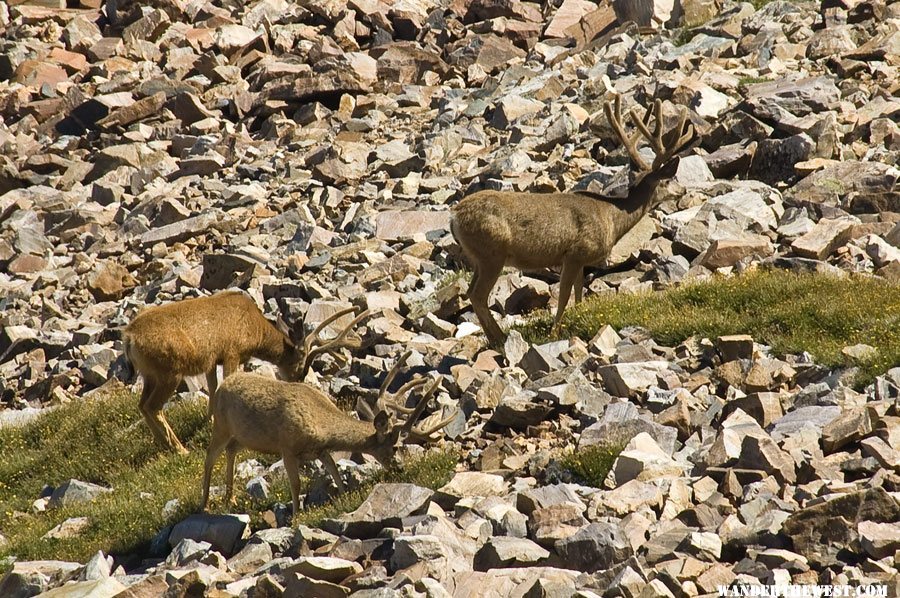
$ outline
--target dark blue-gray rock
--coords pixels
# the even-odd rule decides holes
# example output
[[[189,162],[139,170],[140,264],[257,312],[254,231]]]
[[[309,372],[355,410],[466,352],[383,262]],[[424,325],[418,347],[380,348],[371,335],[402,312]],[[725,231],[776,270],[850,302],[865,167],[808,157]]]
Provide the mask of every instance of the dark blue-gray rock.
[[[555,550],[567,565],[575,569],[587,572],[609,569],[624,561],[632,555],[633,551],[626,537],[617,525],[610,523],[602,523],[598,522],[589,524],[571,536],[557,541]]]
[[[226,556],[235,554],[240,542],[250,536],[250,516],[243,514],[229,514],[223,515],[201,514],[193,514],[175,525],[168,539],[169,546],[175,546],[183,540],[190,539],[199,542],[206,542],[210,544],[212,549]]]
[[[852,493],[838,495],[824,502],[803,508],[791,514],[782,524],[781,534],[791,542],[793,550],[808,558],[813,565],[826,565],[838,563],[838,552],[856,543],[859,539],[858,527],[861,522],[894,523],[900,520],[900,504],[892,495],[882,488],[877,487]]]
[[[800,133],[784,139],[768,139],[759,141],[750,170],[750,175],[756,179],[770,184],[783,183],[792,183],[800,177],[794,167],[796,163],[808,160],[812,157],[816,147],[815,143],[806,133]]]
[[[520,430],[524,430],[530,426],[538,425],[545,420],[552,410],[551,406],[544,401],[537,398],[535,393],[528,391],[523,391],[515,395],[501,398],[500,402],[495,409],[490,420],[493,425]]]

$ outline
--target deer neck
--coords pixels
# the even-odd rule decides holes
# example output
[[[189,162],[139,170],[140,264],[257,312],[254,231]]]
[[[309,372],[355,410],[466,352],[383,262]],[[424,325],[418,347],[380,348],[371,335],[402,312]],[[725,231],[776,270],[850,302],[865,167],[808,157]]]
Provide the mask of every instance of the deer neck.
[[[375,428],[371,423],[360,421],[348,416],[341,418],[341,425],[334,435],[329,445],[332,450],[361,450],[375,446],[377,439]]]
[[[613,219],[615,240],[620,239],[644,217],[656,204],[656,189],[665,178],[656,172],[650,172],[642,177],[630,190],[627,198],[616,200],[611,203],[618,212],[617,217]]]
[[[289,364],[295,352],[293,345],[286,335],[273,326],[264,327],[263,337],[256,355],[259,358],[281,366]]]

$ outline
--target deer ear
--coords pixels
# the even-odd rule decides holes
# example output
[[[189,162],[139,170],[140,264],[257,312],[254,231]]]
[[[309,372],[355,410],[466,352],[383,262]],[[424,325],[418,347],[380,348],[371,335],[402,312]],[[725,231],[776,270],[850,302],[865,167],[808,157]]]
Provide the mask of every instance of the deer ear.
[[[298,344],[296,336],[296,330],[289,327],[282,317],[283,316],[279,315],[276,320],[275,325],[277,330],[279,330],[287,338],[291,345],[297,346]]]
[[[385,437],[390,433],[392,426],[390,415],[385,411],[380,411],[375,417],[373,424],[376,430],[377,435],[381,438]]]

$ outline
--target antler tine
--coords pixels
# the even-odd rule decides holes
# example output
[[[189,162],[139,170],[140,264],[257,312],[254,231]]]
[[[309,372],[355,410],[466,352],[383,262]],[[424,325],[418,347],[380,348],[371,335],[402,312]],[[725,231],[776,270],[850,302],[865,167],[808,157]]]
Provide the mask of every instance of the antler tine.
[[[400,368],[401,364],[405,363],[412,353],[412,350],[407,350],[395,363],[386,376],[379,390],[379,398],[384,395],[387,389],[395,378]]]
[[[678,150],[694,137],[694,125],[688,121],[688,110],[683,108],[680,117],[678,127],[672,131],[676,132],[673,136],[674,140],[670,145],[674,152]]]
[[[401,386],[395,393],[385,393],[385,395],[380,395],[378,401],[381,407],[387,407],[395,411],[406,414],[414,413],[415,408],[409,408],[404,406],[397,397],[403,397],[406,393],[427,383],[427,378],[423,377],[417,377]]]
[[[636,144],[640,136],[640,131],[632,136],[627,135],[621,121],[621,96],[616,95],[614,99],[615,110],[608,101],[604,102],[604,111],[608,121],[623,144],[633,163],[642,171],[650,170],[650,167],[637,151]]]
[[[693,125],[689,125],[686,133],[682,135],[687,117],[687,110],[681,107],[678,125],[664,134],[662,130],[662,105],[661,100],[657,99],[654,105],[656,116],[656,121],[653,134],[651,134],[646,122],[641,122],[633,111],[631,115],[634,124],[651,143],[656,154],[652,164],[651,171],[659,168],[689,140],[693,137]],[[667,137],[670,142],[666,142],[663,137]]]
[[[403,430],[408,433],[412,430],[415,422],[425,410],[430,399],[435,393],[441,382],[441,378],[435,378],[433,383],[424,393],[416,406],[406,421],[403,425]]]
[[[694,137],[694,129],[693,124],[687,122],[688,112],[686,108],[682,107],[677,126],[669,131],[669,137],[665,146],[665,151],[654,160],[654,168],[661,167],[670,157],[676,153],[689,141]]]
[[[636,111],[632,108],[630,115],[635,126],[638,130],[647,140],[652,146],[657,156],[664,152],[662,125],[662,105],[661,100],[657,99],[645,115],[643,121],[638,117]],[[652,134],[648,128],[650,118],[655,114],[654,130]]]
[[[304,340],[304,357],[303,372],[308,371],[313,359],[321,353],[332,352],[342,347],[347,346],[346,337],[358,323],[370,315],[370,310],[365,310],[358,315],[345,327],[338,334],[335,338],[325,342],[319,335],[327,326],[342,317],[357,310],[354,306],[340,311],[327,318],[314,329]]]
[[[424,428],[414,426],[410,431],[408,437],[421,441],[431,441],[435,440],[432,435],[444,428],[455,420],[459,413],[459,409],[454,409],[450,416],[446,417],[430,427]]]

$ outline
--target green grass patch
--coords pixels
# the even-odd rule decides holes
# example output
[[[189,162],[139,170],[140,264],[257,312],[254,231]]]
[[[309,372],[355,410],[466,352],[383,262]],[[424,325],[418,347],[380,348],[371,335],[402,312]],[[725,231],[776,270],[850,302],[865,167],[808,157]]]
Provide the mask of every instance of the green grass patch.
[[[855,384],[862,386],[890,368],[900,365],[900,286],[877,278],[860,276],[839,277],[814,274],[795,274],[778,270],[760,270],[733,277],[715,277],[711,280],[688,283],[669,290],[654,293],[595,296],[566,311],[562,325],[562,336],[589,339],[606,323],[616,328],[632,325],[644,326],[662,344],[675,345],[694,335],[710,338],[731,334],[751,334],[756,341],[771,345],[776,354],[810,352],[817,362],[830,367],[851,365],[840,351],[845,346],[862,343],[877,347],[877,356],[861,365]],[[517,328],[529,342],[548,341],[552,320],[548,311]]]
[[[681,29],[677,35],[673,37],[672,42],[676,47],[680,47],[685,45],[691,41],[697,34],[697,33],[693,28],[685,26],[685,27]]]
[[[771,82],[774,80],[768,77],[755,77],[747,76],[739,79],[738,83],[739,87],[745,88],[752,85]]]
[[[0,531],[10,543],[0,548],[0,557],[13,557],[20,560],[45,559],[85,561],[98,550],[118,556],[145,552],[160,529],[198,511],[202,470],[210,427],[205,418],[205,402],[177,402],[167,410],[167,418],[178,436],[191,451],[185,456],[158,450],[137,408],[137,396],[125,391],[115,391],[100,397],[76,401],[47,412],[22,427],[0,429]],[[357,507],[377,481],[407,481],[436,489],[450,479],[459,457],[452,453],[432,451],[406,461],[400,471],[379,471],[359,489],[337,497],[333,502],[300,513],[294,522],[310,524]],[[72,477],[114,488],[91,503],[33,514],[30,507],[45,484],[56,486]],[[253,502],[236,482],[237,507],[226,510],[249,513],[254,524],[262,527],[262,513],[278,502],[290,503],[290,492],[286,480],[273,480],[270,496],[264,504]],[[77,536],[65,539],[43,539],[48,531],[70,517],[88,517],[91,525]],[[278,456],[252,454],[244,450],[238,459],[253,457],[266,464],[276,461]],[[162,516],[163,506],[171,499],[179,499],[179,507],[168,519]],[[223,485],[224,456],[213,475],[213,485]],[[212,502],[212,509],[224,508],[220,503]]]
[[[617,457],[623,451],[623,446],[594,445],[565,454],[560,460],[560,466],[567,470],[582,484],[597,488],[601,488]]]

